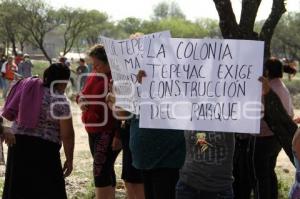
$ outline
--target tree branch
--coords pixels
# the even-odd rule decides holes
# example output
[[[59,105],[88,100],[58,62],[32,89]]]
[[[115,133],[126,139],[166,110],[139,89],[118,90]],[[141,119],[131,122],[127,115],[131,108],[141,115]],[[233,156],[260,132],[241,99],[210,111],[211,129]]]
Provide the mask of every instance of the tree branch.
[[[253,32],[254,27],[257,14],[259,7],[261,3],[261,0],[243,0],[242,3],[242,8],[241,12],[240,25],[239,25],[243,34],[248,34]],[[250,34],[249,36],[251,36]]]
[[[285,12],[286,11],[285,4],[285,0],[273,0],[272,10],[269,16],[263,26],[259,36],[261,40],[265,41],[265,58],[270,57],[270,50],[271,40],[274,33],[274,31],[281,17]]]
[[[215,4],[216,8],[218,12],[220,21],[219,24],[222,34],[222,36],[226,39],[236,39],[240,38],[241,34],[240,33],[240,29],[237,23],[235,15],[232,8],[232,5],[230,0],[225,0],[219,1],[221,0],[213,0]]]

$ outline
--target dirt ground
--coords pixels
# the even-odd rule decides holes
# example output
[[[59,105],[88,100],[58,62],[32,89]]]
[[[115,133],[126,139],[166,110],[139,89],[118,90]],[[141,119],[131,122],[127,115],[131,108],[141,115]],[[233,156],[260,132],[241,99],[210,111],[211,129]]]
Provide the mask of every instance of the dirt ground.
[[[88,141],[88,137],[83,126],[82,125],[80,115],[80,111],[77,106],[73,106],[74,118],[73,117],[75,132],[76,130],[76,143],[75,154],[88,153],[89,149],[87,139]],[[295,173],[295,169],[293,165],[291,163],[289,159],[286,155],[284,151],[281,151],[280,155],[278,157],[277,163],[277,167],[276,171],[281,173],[281,174],[279,178],[281,177],[285,179],[289,179],[293,178],[293,177]],[[117,174],[120,174],[120,170],[122,166],[121,162],[121,153],[116,163],[116,166]],[[122,186],[123,185],[119,183],[121,190],[118,191],[123,195]],[[298,111],[295,111],[295,115],[299,115],[300,117],[300,110],[296,110]],[[85,160],[90,162],[91,161],[90,156]],[[288,180],[288,183],[291,183],[290,180]],[[120,179],[119,182],[121,182]]]
[[[92,161],[90,153],[89,154],[88,138],[87,134],[81,122],[81,118],[80,117],[81,113],[79,108],[73,103],[72,107],[74,127],[76,136],[75,146],[74,169],[72,176],[68,178],[66,182],[69,198],[84,198],[89,199],[93,198],[93,195],[86,196],[87,192],[92,192]],[[288,179],[290,184],[295,172],[295,170],[293,166],[290,162],[288,158],[282,150],[278,158],[276,171],[281,173],[281,178],[283,174],[283,178]],[[115,167],[118,178],[117,194],[117,198],[126,198],[125,195],[124,186],[120,177],[122,165],[122,158],[120,154],[116,163]],[[2,166],[2,176],[0,179],[3,183],[3,172],[4,167]],[[300,109],[295,114],[300,116]],[[5,152],[7,150],[5,147]]]

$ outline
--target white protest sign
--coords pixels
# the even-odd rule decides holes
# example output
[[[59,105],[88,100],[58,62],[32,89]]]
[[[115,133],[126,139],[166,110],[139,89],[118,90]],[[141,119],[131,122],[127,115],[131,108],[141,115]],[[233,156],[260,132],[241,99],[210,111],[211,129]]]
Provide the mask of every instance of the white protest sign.
[[[259,133],[261,114],[261,91],[262,87],[258,79],[262,75],[263,67],[264,43],[260,41],[232,40],[200,39],[166,39],[156,38],[154,39],[145,39],[144,50],[143,68],[147,76],[143,79],[140,121],[140,128],[155,128],[211,131],[244,133]]]
[[[143,56],[144,46],[143,48],[145,38],[167,38],[171,37],[170,31],[164,31],[146,35],[141,37],[133,38],[125,40],[115,40],[103,37],[101,37],[101,40],[104,45],[112,73],[112,77],[114,81],[114,86],[116,94],[116,105],[126,110],[135,114],[139,114],[139,103],[138,103],[140,96],[140,85],[138,84],[136,76],[141,67]]]

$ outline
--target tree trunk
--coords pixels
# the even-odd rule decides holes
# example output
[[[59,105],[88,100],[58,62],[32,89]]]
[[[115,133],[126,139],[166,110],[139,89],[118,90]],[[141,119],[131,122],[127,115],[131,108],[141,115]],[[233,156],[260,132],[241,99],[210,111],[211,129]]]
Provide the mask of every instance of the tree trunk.
[[[3,40],[2,44],[4,47],[4,51],[2,55],[2,56],[6,56],[7,47],[7,43],[4,41]],[[2,58],[2,57],[1,56],[1,58]]]
[[[16,43],[15,39],[12,39],[11,42],[12,44],[12,48],[14,56],[17,56],[18,54],[17,50]]]
[[[52,64],[52,60],[49,56],[47,52],[42,44],[39,45],[40,49],[49,63]]]
[[[5,49],[6,47],[5,51],[5,55],[8,56],[9,54],[10,43],[11,42],[7,41],[6,42]]]
[[[24,52],[24,49],[25,45],[24,47],[25,43],[24,41],[20,41],[19,44],[20,44],[21,52]]]
[[[230,0],[214,0],[215,5],[219,15],[220,21],[220,29],[224,38],[233,39],[237,39],[260,40],[265,41],[265,51],[264,58],[266,59],[270,57],[270,46],[272,37],[275,29],[282,15],[286,11],[284,0],[273,0],[272,10],[268,18],[264,24],[260,33],[260,34],[254,32],[254,23],[258,9],[261,0],[242,0],[242,8],[241,21],[239,25],[237,24]],[[297,126],[286,112],[280,100],[276,94],[271,91],[265,98],[265,120],[279,141],[292,162],[293,162],[292,147],[292,142],[293,136],[297,128]]]

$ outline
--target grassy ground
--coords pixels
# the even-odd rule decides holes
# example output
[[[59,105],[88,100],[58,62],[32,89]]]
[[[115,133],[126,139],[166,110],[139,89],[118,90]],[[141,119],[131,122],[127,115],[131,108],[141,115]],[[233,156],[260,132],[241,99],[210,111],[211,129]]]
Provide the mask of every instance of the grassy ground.
[[[284,77],[284,81],[290,92],[293,99],[293,103],[296,109],[300,109],[300,73],[298,73],[295,77],[294,76],[290,82],[288,79],[286,74]]]
[[[33,75],[38,75],[36,76],[42,77],[43,75],[43,71],[49,66],[49,62],[43,61],[32,61],[34,66],[33,71],[32,70]]]
[[[68,195],[70,199],[90,199],[94,198],[92,178],[92,161],[90,153],[88,147],[87,136],[83,128],[81,123],[79,111],[77,106],[73,104],[72,108],[72,112],[74,112],[74,126],[76,133],[76,143],[74,163],[74,171],[71,177],[66,180]],[[278,158],[277,166],[276,171],[278,176],[279,182],[279,189],[280,199],[287,199],[288,193],[290,187],[293,182],[295,170],[284,153],[282,151]],[[290,83],[285,76],[284,80],[286,84],[290,90],[297,108],[300,109],[300,75],[297,75]],[[117,188],[117,199],[122,199],[126,198],[125,196],[124,185],[120,178],[121,172],[121,154],[118,159],[115,167],[118,178]],[[44,69],[49,65],[48,62],[34,61],[35,68],[34,66],[33,74],[37,74],[41,77]],[[0,194],[1,196],[3,185],[4,175],[4,166],[0,166],[0,173],[3,175],[0,175]],[[0,105],[4,102],[0,100]]]

